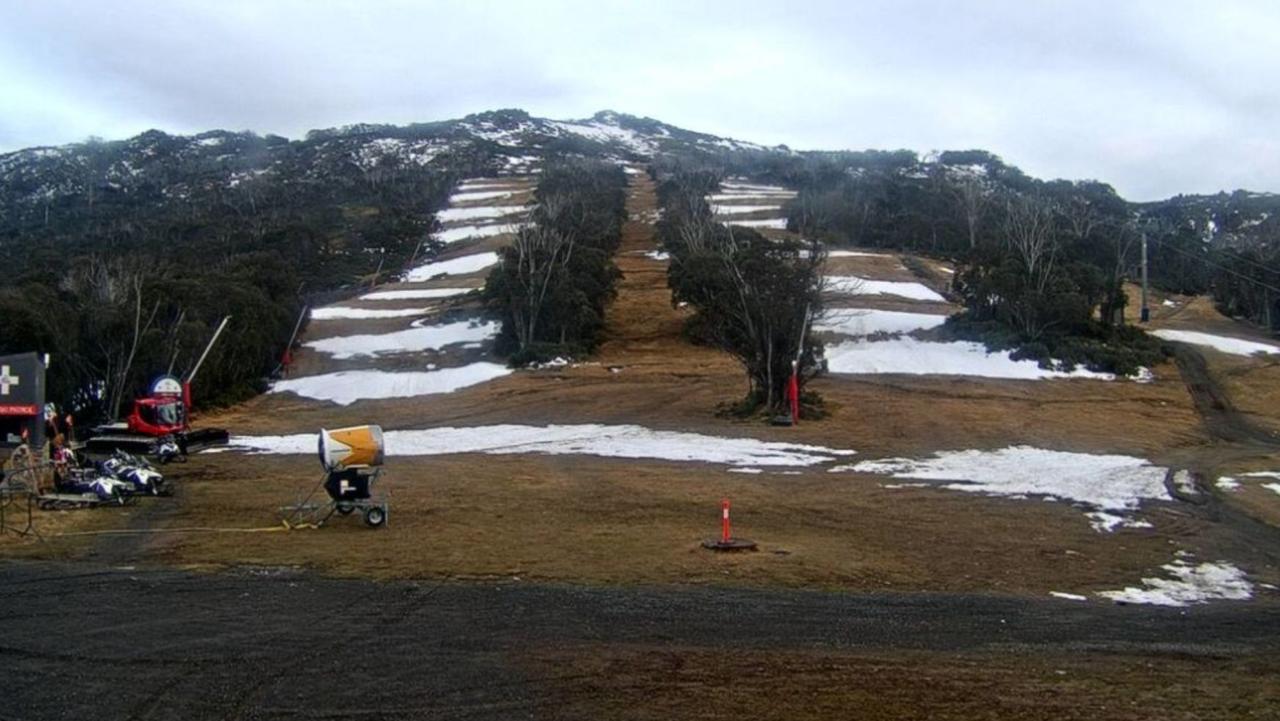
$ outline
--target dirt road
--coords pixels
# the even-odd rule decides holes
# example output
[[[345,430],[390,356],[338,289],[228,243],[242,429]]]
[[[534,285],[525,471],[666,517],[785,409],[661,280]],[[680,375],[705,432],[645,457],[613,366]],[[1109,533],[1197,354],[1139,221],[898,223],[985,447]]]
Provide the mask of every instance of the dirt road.
[[[736,712],[767,718],[900,717],[903,712],[955,718],[1074,719],[1263,718],[1280,698],[1274,681],[1280,668],[1280,606],[1252,604],[1165,609],[943,594],[842,594],[705,589],[574,587],[522,583],[386,583],[318,578],[284,569],[251,569],[212,575],[60,564],[8,562],[0,565],[0,674],[6,690],[0,717],[16,719],[367,718],[725,718]]]
[[[1253,445],[1263,450],[1280,451],[1280,433],[1261,427],[1237,410],[1226,390],[1211,371],[1203,353],[1193,345],[1181,343],[1172,343],[1178,366],[1204,424],[1206,432],[1215,440]]]

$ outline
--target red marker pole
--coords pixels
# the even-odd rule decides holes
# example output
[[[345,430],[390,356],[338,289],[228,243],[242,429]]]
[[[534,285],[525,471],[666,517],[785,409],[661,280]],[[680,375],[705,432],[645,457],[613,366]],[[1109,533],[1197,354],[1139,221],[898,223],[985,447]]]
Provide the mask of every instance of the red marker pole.
[[[725,497],[722,501],[722,542],[727,543],[730,539],[730,500]]]
[[[730,513],[730,501],[727,497],[721,500],[721,535],[719,540],[709,539],[703,541],[702,546],[707,549],[715,551],[739,551],[756,550],[757,544],[753,541],[740,538],[736,539],[731,536]]]

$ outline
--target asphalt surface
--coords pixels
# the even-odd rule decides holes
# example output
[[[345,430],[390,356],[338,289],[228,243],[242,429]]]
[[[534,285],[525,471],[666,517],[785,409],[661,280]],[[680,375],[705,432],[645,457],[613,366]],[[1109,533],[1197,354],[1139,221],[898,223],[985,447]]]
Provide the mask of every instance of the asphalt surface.
[[[564,648],[587,644],[844,651],[1019,651],[1057,654],[1126,653],[1220,658],[1280,652],[1280,605],[1267,602],[1216,604],[1180,609],[1000,597],[927,594],[848,594],[689,588],[593,588],[522,583],[378,582],[321,578],[294,571],[265,569],[206,574],[55,563],[0,562],[0,719],[556,718],[549,691],[556,678],[531,676],[523,658],[530,649]]]

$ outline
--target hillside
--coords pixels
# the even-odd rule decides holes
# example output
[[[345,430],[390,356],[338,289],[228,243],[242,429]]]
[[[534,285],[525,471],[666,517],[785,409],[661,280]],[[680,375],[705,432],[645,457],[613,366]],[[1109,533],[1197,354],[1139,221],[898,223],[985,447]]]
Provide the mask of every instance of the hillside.
[[[9,344],[62,343],[50,377],[72,386],[108,377],[118,398],[170,361],[180,369],[224,312],[235,317],[196,394],[224,393],[195,423],[231,431],[231,443],[163,467],[177,494],[79,512],[36,511],[36,537],[0,534],[0,567],[15,603],[65,594],[55,620],[106,607],[113,621],[101,633],[52,634],[44,617],[14,623],[15,675],[54,661],[160,653],[168,670],[86,690],[79,700],[143,717],[210,694],[191,664],[224,667],[234,716],[261,699],[282,715],[298,707],[298,687],[332,713],[433,715],[457,698],[492,711],[574,708],[582,718],[678,716],[751,680],[747,713],[770,707],[780,719],[825,719],[854,707],[880,717],[1096,718],[1146,695],[1144,719],[1273,707],[1280,509],[1280,347],[1255,325],[1223,315],[1208,297],[1153,290],[1151,329],[1159,355],[1133,373],[1098,372],[1075,359],[1056,365],[956,336],[947,322],[974,297],[957,278],[992,268],[1007,232],[1004,202],[1051,200],[1068,280],[1090,290],[1118,283],[1119,333],[1135,324],[1134,253],[1113,221],[1139,212],[1100,183],[1039,182],[987,153],[802,153],[758,147],[605,112],[588,121],[545,121],[513,110],[409,128],[363,126],[314,132],[300,141],[217,133],[183,139],[153,134],[107,146],[109,182],[50,186],[43,170],[8,195],[5,258],[15,270],[0,293],[0,339]],[[805,388],[821,396],[825,416],[782,427],[725,410],[750,391],[741,362],[689,331],[701,308],[673,292],[672,268],[686,261],[678,203],[697,207],[714,238],[752,247],[801,247],[819,275],[811,349],[826,367]],[[387,524],[375,530],[335,507],[318,529],[295,506],[322,500],[315,431],[369,423],[385,429],[386,463],[374,500],[390,504]],[[511,362],[502,345],[511,278],[554,280],[560,351],[571,321],[589,327],[591,343],[539,362]],[[328,689],[334,659],[357,658],[378,673],[375,693],[357,698]],[[712,554],[701,543],[719,533],[724,498],[731,502],[734,534],[757,542],[756,553]],[[75,170],[98,151],[77,145],[33,158]],[[1057,285],[1094,324],[1105,298]],[[64,589],[50,558],[97,569]],[[262,645],[263,634],[299,651],[286,671],[271,670],[281,654]],[[309,316],[287,365],[279,357],[303,304]],[[978,190],[986,208],[969,224],[958,189]],[[164,616],[120,620],[142,593]],[[563,274],[529,275],[544,251]],[[131,372],[119,372],[134,337],[144,342]],[[1186,225],[1177,241],[1219,253]],[[333,626],[297,623],[329,613],[354,617]],[[414,698],[422,677],[443,695]],[[577,225],[603,209],[603,231]],[[554,262],[565,247],[585,263]],[[1027,704],[1050,690],[1052,709]],[[495,689],[521,698],[490,705]],[[682,197],[682,177],[702,181]]]
[[[169,135],[156,129],[123,141],[99,141],[55,147],[30,148],[0,155],[0,206],[6,208],[8,224],[32,213],[54,212],[80,202],[107,202],[124,197],[143,204],[189,199],[206,192],[246,193],[253,184],[297,184],[391,174],[405,168],[427,168],[438,172],[480,176],[508,173],[563,153],[618,159],[645,159],[662,154],[719,156],[732,151],[786,151],[682,129],[656,120],[602,111],[587,119],[563,121],[534,117],[521,110],[497,110],[448,121],[403,126],[364,124],[309,131],[305,138],[291,141],[278,136],[216,130],[189,136]]]

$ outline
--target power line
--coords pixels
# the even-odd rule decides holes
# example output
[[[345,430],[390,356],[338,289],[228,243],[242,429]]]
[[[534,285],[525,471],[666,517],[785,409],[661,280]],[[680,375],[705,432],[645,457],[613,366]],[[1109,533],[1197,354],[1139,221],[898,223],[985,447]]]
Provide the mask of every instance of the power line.
[[[1273,266],[1269,266],[1252,260],[1244,256],[1234,249],[1228,248],[1224,248],[1220,251],[1235,259],[1259,268],[1265,271],[1273,273],[1278,272],[1277,268]]]
[[[1169,244],[1157,238],[1149,236],[1148,240],[1169,250],[1191,258],[1248,282],[1276,293],[1280,293],[1280,288],[1268,284],[1234,270],[1213,262],[1204,257],[1198,256]]]

